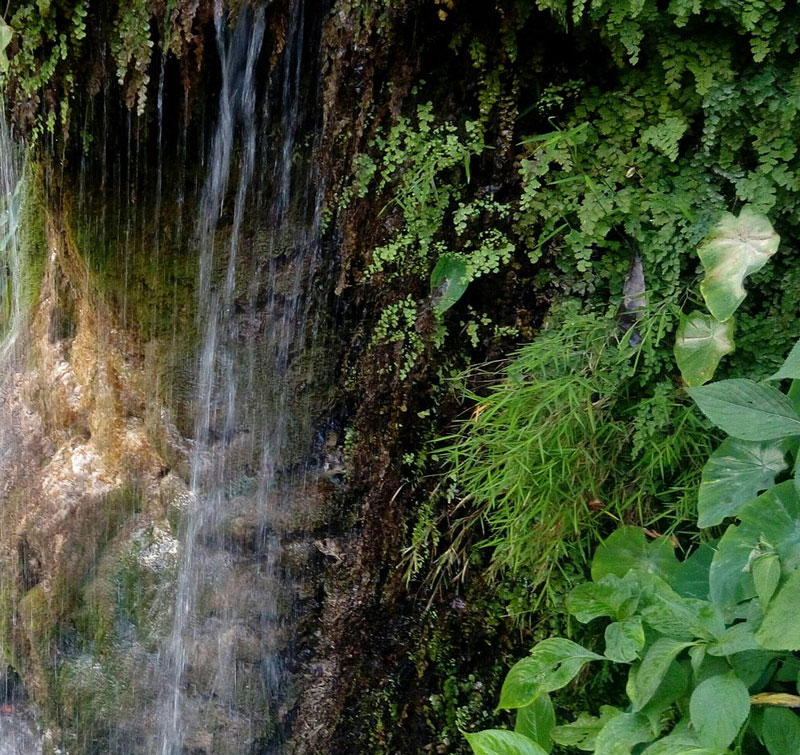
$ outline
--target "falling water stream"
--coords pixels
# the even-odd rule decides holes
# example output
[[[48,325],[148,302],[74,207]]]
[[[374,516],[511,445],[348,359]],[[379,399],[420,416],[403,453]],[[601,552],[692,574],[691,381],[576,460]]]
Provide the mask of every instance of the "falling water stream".
[[[280,87],[280,96],[259,96],[257,70],[266,31],[265,9],[243,5],[234,28],[229,27],[221,7],[216,10],[217,47],[221,64],[221,88],[215,129],[211,143],[195,229],[199,261],[197,324],[201,337],[194,399],[195,413],[190,465],[190,493],[183,534],[172,629],[164,650],[166,680],[159,725],[160,755],[180,755],[191,736],[193,716],[203,715],[205,697],[255,729],[263,725],[237,702],[236,644],[250,639],[259,645],[257,715],[273,715],[282,695],[283,669],[273,634],[282,632],[280,604],[287,599],[277,564],[279,540],[263,525],[259,531],[257,574],[219,547],[232,508],[240,507],[258,522],[269,521],[269,510],[281,505],[275,481],[291,479],[296,491],[304,482],[282,469],[293,423],[290,413],[298,410],[294,359],[307,340],[309,300],[307,286],[316,266],[318,200],[308,178],[296,193],[293,163],[301,110],[299,103],[303,38],[303,2],[292,2],[282,57],[269,82]],[[265,247],[270,262],[242,256],[243,231],[251,212],[263,213],[268,219]],[[206,676],[211,687],[198,697],[188,691],[187,672],[203,652],[213,671]],[[239,592],[239,598],[208,612],[201,605],[206,592]],[[248,596],[241,580],[259,581]],[[267,208],[252,200],[272,197]]]

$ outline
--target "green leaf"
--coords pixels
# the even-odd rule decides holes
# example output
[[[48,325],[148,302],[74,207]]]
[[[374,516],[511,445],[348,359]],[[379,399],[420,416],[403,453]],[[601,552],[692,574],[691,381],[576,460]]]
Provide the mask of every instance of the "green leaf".
[[[641,618],[635,616],[620,622],[615,622],[608,625],[605,630],[605,656],[613,661],[621,663],[629,663],[639,658],[645,643],[645,636]]]
[[[746,651],[761,649],[754,637],[754,627],[748,622],[740,622],[729,627],[707,646],[707,652],[714,656],[728,656]]]
[[[762,647],[768,650],[800,650],[800,623],[797,616],[798,606],[800,606],[800,570],[795,570],[770,603],[766,611],[762,625],[756,633],[756,639]]]
[[[800,340],[794,346],[786,359],[778,371],[768,378],[768,380],[795,379],[800,379]]]
[[[708,602],[695,599],[683,598],[672,591],[663,590],[653,596],[652,602],[641,611],[642,618],[651,627],[660,633],[674,638],[691,639],[698,637],[708,639],[724,632],[724,623],[721,617]]]
[[[703,543],[687,558],[680,563],[670,583],[675,592],[684,597],[689,597],[706,600],[709,594],[709,571],[716,548],[716,540],[711,543]]]
[[[0,72],[5,73],[8,71],[9,65],[9,61],[6,52],[7,47],[10,43],[13,36],[13,29],[5,23],[1,18],[0,20]]]
[[[547,755],[543,749],[529,738],[518,733],[496,729],[494,730],[486,730],[471,734],[464,734],[475,755]]]
[[[591,567],[592,579],[597,582],[610,573],[623,578],[631,569],[647,572],[668,579],[676,571],[678,564],[671,541],[667,538],[660,538],[648,543],[641,528],[629,526],[620,528],[610,535],[596,550]]]
[[[712,316],[697,311],[687,315],[682,315],[677,331],[674,352],[675,358],[684,380],[688,386],[701,386],[712,378],[722,357],[734,351],[734,322],[732,318],[721,322]]]
[[[604,616],[616,619],[623,619],[628,617],[636,607],[640,590],[640,586],[635,574],[632,573],[621,579],[613,574],[608,574],[597,582],[589,582],[579,585],[568,594],[566,601],[568,611],[582,623],[586,623],[600,616]]]
[[[706,386],[687,389],[701,410],[712,422],[734,438],[750,441],[766,441],[800,434],[800,417],[795,411],[789,398],[774,387],[760,384],[744,379],[729,379],[715,382]]]
[[[731,610],[736,604],[756,596],[755,585],[750,567],[752,560],[760,554],[763,542],[770,543],[778,553],[783,571],[787,573],[800,567],[800,529],[795,526],[800,517],[800,500],[794,480],[789,480],[770,489],[743,507],[739,512],[740,522],[738,526],[730,526],[720,541],[710,569],[710,598],[713,603],[724,610]]]
[[[761,269],[778,249],[780,238],[766,217],[745,206],[738,218],[726,212],[712,230],[709,236],[698,249],[698,255],[703,265],[705,276],[699,287],[709,311],[720,321],[727,320],[735,311],[747,295],[742,284],[747,276]]]
[[[671,733],[665,737],[650,745],[643,751],[642,755],[720,755],[720,751],[702,746],[694,733],[689,727],[689,721],[683,720],[676,725]]]
[[[638,712],[649,702],[661,683],[671,663],[683,650],[696,644],[665,637],[657,640],[650,646],[642,662],[631,669],[627,686],[628,695],[631,700],[634,712]]]
[[[641,714],[631,713],[623,713],[610,719],[598,734],[595,743],[595,755],[630,755],[634,746],[652,740],[654,735],[647,717]]]
[[[781,572],[780,557],[775,553],[771,552],[760,555],[752,562],[751,571],[753,578],[756,593],[761,603],[762,609],[766,609],[780,581]]]
[[[569,724],[555,727],[551,732],[551,738],[559,745],[578,748],[587,751],[594,751],[596,739],[599,733],[611,719],[622,714],[618,708],[604,705],[600,707],[600,717],[594,717],[586,713],[580,713],[576,721]]]
[[[549,695],[542,692],[527,706],[518,710],[516,718],[515,731],[533,740],[548,753],[552,750],[553,744],[550,734],[555,725],[555,715],[553,705]]]
[[[750,702],[748,689],[733,672],[712,677],[700,683],[693,692],[690,701],[690,713],[691,721],[698,739],[702,745],[713,749],[724,750],[733,742],[750,711]]]
[[[698,498],[698,527],[716,526],[725,518],[737,515],[741,507],[756,497],[758,493],[774,485],[775,477],[789,467],[786,457],[789,445],[788,440],[760,442],[749,442],[728,437],[710,457],[703,469]]]
[[[800,745],[800,717],[792,711],[785,708],[773,707],[767,707],[764,712],[763,731],[763,737],[764,743],[770,755],[797,755]]]
[[[521,708],[531,704],[540,692],[549,692],[561,688],[574,679],[586,663],[592,660],[603,660],[603,656],[594,653],[569,640],[561,638],[551,638],[538,643],[533,649],[530,656],[519,661],[510,670],[503,683],[498,709],[508,709]]]
[[[467,267],[466,260],[460,255],[447,253],[441,256],[431,274],[430,284],[434,309],[441,314],[454,305],[461,297],[467,289],[469,281],[467,274]]]

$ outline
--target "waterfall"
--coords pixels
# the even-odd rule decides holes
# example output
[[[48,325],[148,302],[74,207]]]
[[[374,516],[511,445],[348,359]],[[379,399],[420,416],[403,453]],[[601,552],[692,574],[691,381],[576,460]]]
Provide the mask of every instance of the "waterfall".
[[[304,480],[303,465],[291,464],[290,444],[311,445],[296,428],[304,400],[298,389],[309,380],[299,356],[309,344],[310,286],[317,266],[320,193],[309,168],[299,182],[294,154],[302,119],[301,94],[304,5],[298,0],[289,7],[284,48],[267,82],[259,78],[267,22],[265,8],[243,4],[232,30],[219,3],[216,9],[216,34],[221,73],[219,104],[194,231],[199,260],[196,325],[200,336],[194,392],[194,424],[190,463],[190,494],[184,518],[172,629],[163,651],[165,677],[157,746],[162,755],[176,755],[198,745],[191,740],[195,720],[219,709],[253,736],[264,727],[258,716],[276,716],[286,676],[281,659],[282,605],[293,600],[279,564],[280,539],[268,524],[282,504],[279,484],[301,491]],[[255,523],[253,553],[242,555],[226,545],[227,529],[235,516]],[[259,244],[252,243],[252,213],[262,214],[268,222]],[[250,646],[252,659],[240,670],[240,646]],[[203,678],[202,686],[188,679],[191,670]],[[241,704],[242,689],[249,695],[250,707]]]

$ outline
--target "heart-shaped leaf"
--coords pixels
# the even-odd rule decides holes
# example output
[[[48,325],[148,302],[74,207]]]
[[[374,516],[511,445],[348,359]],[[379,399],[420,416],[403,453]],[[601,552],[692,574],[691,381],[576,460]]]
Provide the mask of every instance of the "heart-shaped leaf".
[[[468,742],[475,755],[548,755],[543,749],[529,738],[519,733],[496,729],[482,731],[472,734],[465,734]]]
[[[743,283],[747,276],[761,269],[778,248],[780,239],[767,218],[745,206],[738,217],[727,212],[714,227],[706,240],[697,251],[704,268],[705,277],[700,286],[701,292],[709,310],[718,320],[723,321],[731,317],[746,296]]]
[[[698,498],[698,526],[703,527],[718,525],[724,518],[735,516],[743,505],[756,497],[758,493],[774,485],[776,476],[788,468],[786,456],[789,446],[788,440],[760,442],[749,442],[728,437],[711,456],[703,469]]]
[[[688,315],[682,315],[677,332],[674,353],[678,367],[686,384],[693,387],[702,385],[711,379],[722,357],[734,350],[734,322],[732,318],[721,322],[710,315],[696,311]]]
[[[641,528],[629,526],[620,528],[610,535],[596,550],[591,567],[592,580],[598,581],[608,574],[624,577],[630,569],[640,570],[668,579],[676,571],[678,564],[671,541],[667,538],[659,538],[651,542],[647,541]]]

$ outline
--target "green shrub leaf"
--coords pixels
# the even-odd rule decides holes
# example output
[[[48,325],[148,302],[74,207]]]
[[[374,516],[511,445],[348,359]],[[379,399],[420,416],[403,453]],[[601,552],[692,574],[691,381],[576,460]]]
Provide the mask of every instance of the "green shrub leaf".
[[[595,755],[630,755],[634,747],[639,744],[651,741],[654,735],[648,718],[642,714],[630,713],[623,713],[610,719],[597,735],[595,743]]]
[[[755,639],[753,626],[748,622],[741,622],[729,627],[707,646],[708,655],[721,656],[728,656],[746,651],[758,650],[760,647]]]
[[[606,627],[605,634],[605,656],[614,662],[629,663],[638,659],[645,643],[645,636],[642,621],[639,617],[632,617],[620,622],[613,622]]]
[[[759,442],[800,435],[800,419],[789,398],[775,388],[744,379],[730,379],[716,382],[706,386],[687,389],[701,410],[712,422],[734,438]]]
[[[8,71],[9,65],[9,61],[7,55],[6,50],[13,36],[13,29],[5,23],[1,18],[0,20],[0,72],[5,73]]]
[[[461,255],[453,254],[443,254],[439,259],[431,274],[430,284],[434,308],[437,312],[442,313],[449,309],[459,300],[466,290],[469,284],[466,261]]]
[[[800,717],[792,711],[784,708],[772,707],[767,707],[764,712],[763,727],[763,741],[770,755],[797,755],[800,741]]]
[[[723,321],[731,317],[746,296],[743,283],[747,276],[761,269],[778,249],[780,238],[766,217],[745,206],[738,217],[726,212],[706,240],[698,249],[698,255],[703,265],[705,276],[700,288],[707,307],[717,320]]]
[[[797,610],[800,605],[800,569],[796,569],[769,604],[762,624],[756,635],[756,639],[763,648],[770,650],[800,650],[800,624],[797,617]]]
[[[794,346],[783,364],[778,371],[768,378],[770,380],[793,379],[800,379],[800,340]]]
[[[698,526],[703,527],[714,526],[722,522],[724,518],[737,515],[741,507],[756,497],[758,493],[774,485],[776,476],[788,468],[786,456],[789,445],[787,440],[761,442],[750,442],[728,437],[711,456],[703,469],[698,498]]]
[[[599,733],[611,719],[623,713],[617,708],[605,705],[600,707],[600,717],[594,717],[586,713],[580,713],[576,721],[569,724],[555,727],[551,732],[551,737],[555,743],[563,746],[576,747],[582,750],[590,751],[594,750],[596,739]]]
[[[555,725],[555,715],[552,702],[548,693],[542,692],[536,697],[532,703],[518,710],[516,718],[515,731],[527,737],[535,742],[548,753],[552,750],[553,742],[550,734]]]
[[[690,713],[692,725],[701,744],[712,749],[723,750],[733,742],[750,711],[750,701],[747,687],[733,672],[712,677],[700,683],[693,692],[690,701]]]
[[[761,554],[752,562],[751,571],[757,596],[760,600],[762,609],[766,609],[780,581],[781,571],[780,558],[775,552]]]
[[[496,729],[497,730],[486,730],[471,734],[465,734],[467,740],[475,755],[548,755],[543,749],[529,738],[519,733]]]
[[[721,322],[712,316],[697,311],[681,317],[676,336],[674,355],[684,381],[690,386],[701,386],[712,378],[722,357],[734,350],[734,322],[732,318]]]
[[[740,525],[729,527],[719,543],[710,569],[710,600],[724,610],[757,595],[750,566],[753,559],[760,555],[762,541],[773,544],[778,554],[783,569],[788,571],[800,566],[800,531],[795,524],[800,517],[800,502],[795,481],[789,480],[774,487],[744,506],[739,513]]]
[[[640,711],[651,699],[661,683],[671,663],[683,650],[696,644],[692,642],[687,642],[666,637],[657,640],[649,647],[641,664],[631,669],[627,687],[628,696],[631,700],[634,712]]]
[[[631,569],[648,572],[667,579],[676,571],[678,564],[671,541],[667,538],[660,538],[648,543],[642,529],[635,527],[622,527],[610,535],[596,550],[591,567],[593,581],[598,581],[608,574],[624,577]]]
[[[720,755],[720,750],[703,747],[694,733],[689,727],[689,721],[683,720],[677,724],[669,735],[650,745],[643,751],[642,755]]]
[[[574,679],[586,663],[592,660],[603,660],[603,656],[596,654],[569,640],[561,638],[551,638],[538,643],[533,649],[530,656],[516,663],[509,671],[503,684],[498,709],[521,708],[531,704],[541,691],[549,692],[561,688]]]
[[[629,617],[636,607],[641,588],[634,572],[621,579],[613,574],[608,574],[597,582],[589,582],[579,585],[568,594],[566,601],[567,608],[582,624],[602,616],[619,620]]]

